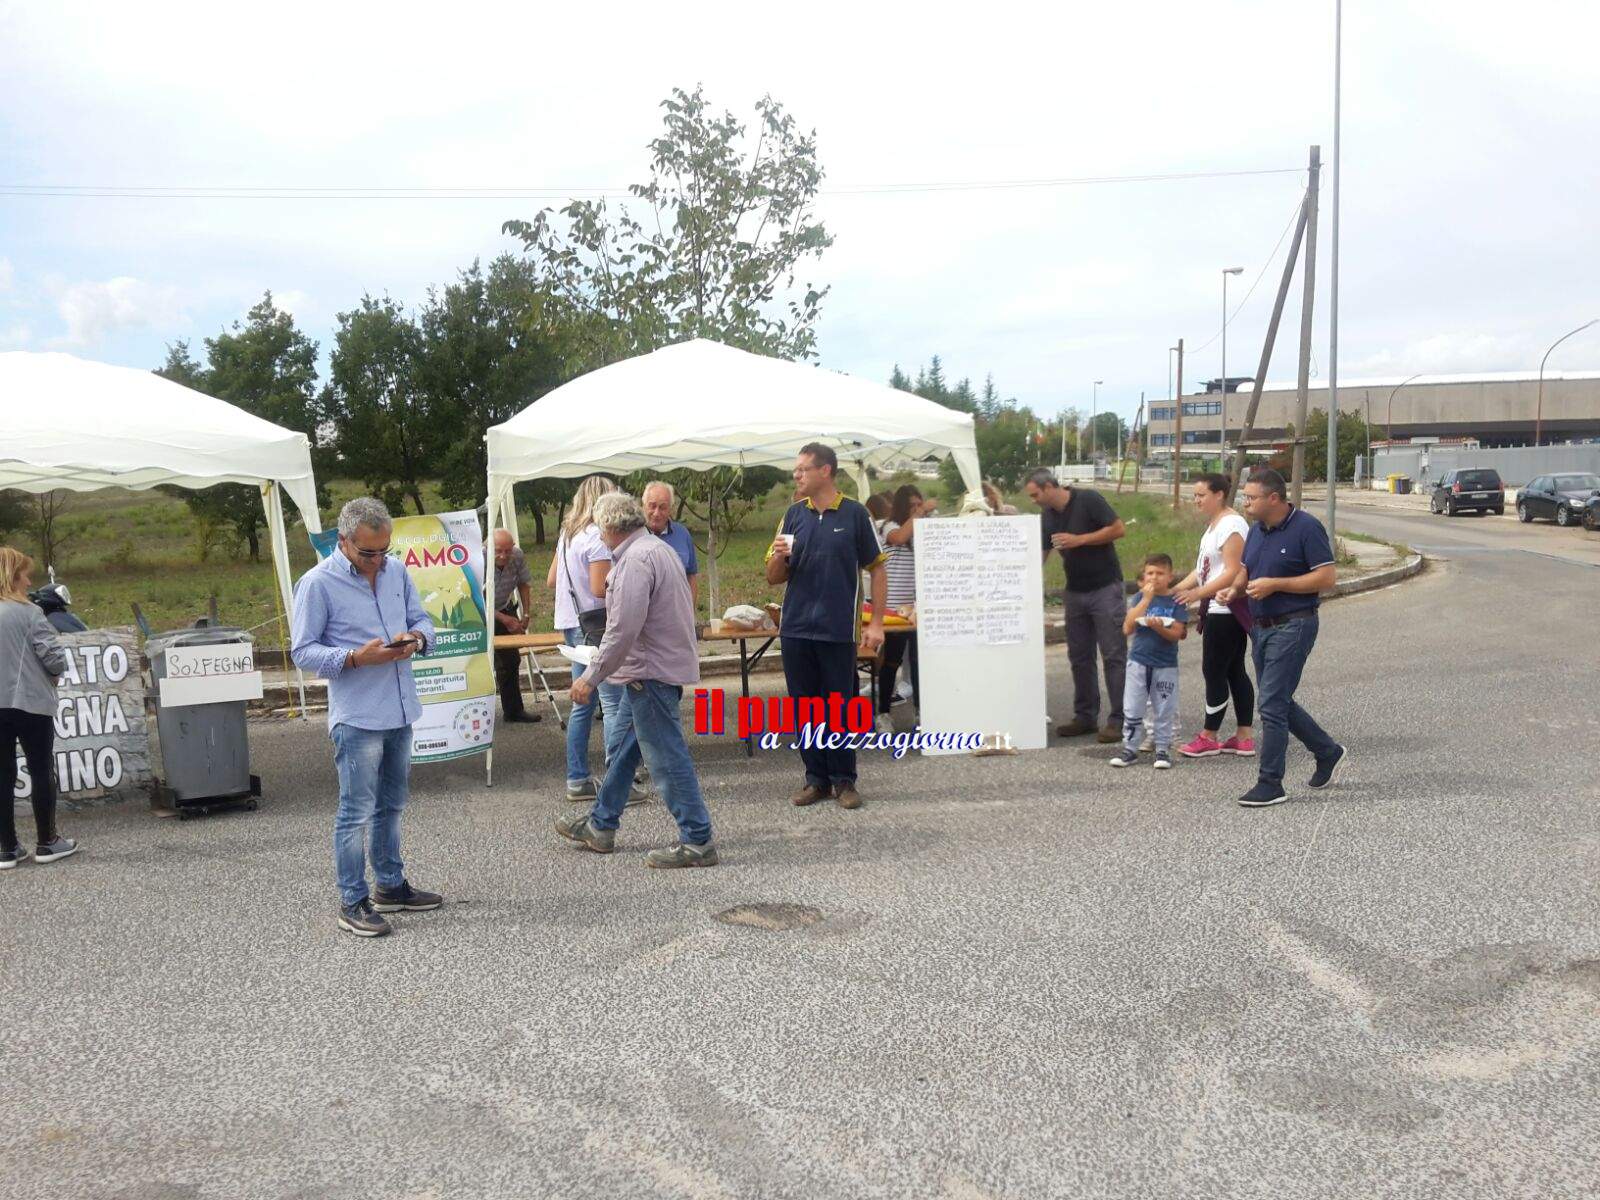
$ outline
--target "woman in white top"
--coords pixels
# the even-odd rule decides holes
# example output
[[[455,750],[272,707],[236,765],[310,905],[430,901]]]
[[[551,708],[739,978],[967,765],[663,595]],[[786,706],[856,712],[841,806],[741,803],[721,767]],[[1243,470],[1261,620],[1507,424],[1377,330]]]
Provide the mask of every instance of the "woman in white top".
[[[1231,481],[1227,475],[1213,473],[1202,476],[1193,484],[1193,502],[1209,524],[1201,540],[1196,569],[1176,585],[1173,592],[1180,603],[1201,608],[1198,618],[1203,637],[1202,665],[1206,696],[1203,730],[1180,751],[1187,758],[1202,758],[1225,754],[1254,757],[1253,724],[1255,695],[1246,666],[1249,637],[1249,610],[1241,600],[1232,608],[1215,597],[1240,577],[1248,522],[1227,503]],[[1238,732],[1224,742],[1217,739],[1231,695]]]
[[[611,566],[611,554],[592,519],[593,504],[600,496],[617,491],[615,483],[601,475],[591,475],[578,484],[573,501],[563,520],[546,582],[554,591],[555,626],[569,646],[598,645],[605,628],[605,587]],[[621,691],[616,684],[600,683],[597,699],[573,706],[566,728],[567,794],[571,800],[594,800],[598,791],[589,767],[588,744],[597,701],[603,717],[607,756],[627,731],[615,715]],[[573,679],[582,673],[574,663]]]
[[[887,603],[890,610],[915,605],[914,528],[919,517],[930,515],[935,511],[913,484],[899,487],[892,497],[888,516],[875,526],[886,553]],[[879,721],[886,721],[895,693],[897,677],[902,663],[909,659],[914,704],[921,710],[916,631],[897,632],[891,629],[885,636],[879,672],[878,693],[880,706]]]

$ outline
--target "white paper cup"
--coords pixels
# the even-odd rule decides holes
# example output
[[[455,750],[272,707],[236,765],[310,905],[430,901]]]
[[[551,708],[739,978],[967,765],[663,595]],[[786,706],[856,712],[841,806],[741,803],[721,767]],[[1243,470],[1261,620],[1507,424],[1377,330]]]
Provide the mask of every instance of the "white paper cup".
[[[778,534],[778,540],[783,546],[786,553],[792,555],[795,541],[795,535],[789,534]]]

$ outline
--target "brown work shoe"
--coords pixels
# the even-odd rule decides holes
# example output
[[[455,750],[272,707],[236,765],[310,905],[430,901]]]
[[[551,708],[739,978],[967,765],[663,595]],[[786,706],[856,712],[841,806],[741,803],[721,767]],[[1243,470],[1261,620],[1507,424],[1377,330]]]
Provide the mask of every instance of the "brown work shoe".
[[[1100,729],[1097,736],[1097,741],[1104,744],[1117,743],[1121,741],[1122,737],[1119,726],[1112,724],[1107,724]]]
[[[1094,732],[1095,726],[1091,723],[1081,721],[1075,718],[1071,722],[1057,726],[1056,732],[1059,737],[1067,738],[1079,736]]]
[[[836,800],[839,807],[850,810],[857,809],[863,805],[863,801],[853,784],[846,784],[836,788]]]
[[[794,806],[808,806],[828,797],[829,789],[808,784],[790,798]]]

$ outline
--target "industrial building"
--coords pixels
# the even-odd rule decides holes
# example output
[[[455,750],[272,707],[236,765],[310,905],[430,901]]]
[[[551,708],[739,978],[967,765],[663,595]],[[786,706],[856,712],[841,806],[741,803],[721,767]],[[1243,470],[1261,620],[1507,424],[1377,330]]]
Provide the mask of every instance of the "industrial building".
[[[1541,389],[1538,374],[1433,375],[1340,381],[1339,400],[1341,411],[1358,410],[1370,425],[1374,443],[1476,444],[1487,449],[1534,444],[1536,436],[1545,444],[1600,440],[1600,372],[1546,372]],[[1183,454],[1216,455],[1225,436],[1230,446],[1238,440],[1251,396],[1252,380],[1230,376],[1225,394],[1219,381],[1211,381],[1205,393],[1183,396],[1181,443]],[[1270,382],[1263,390],[1250,441],[1255,444],[1289,439],[1297,408],[1296,385]],[[1171,453],[1178,434],[1176,404],[1157,400],[1150,408],[1148,451],[1152,458]],[[1308,411],[1328,409],[1328,390],[1325,384],[1308,389]]]

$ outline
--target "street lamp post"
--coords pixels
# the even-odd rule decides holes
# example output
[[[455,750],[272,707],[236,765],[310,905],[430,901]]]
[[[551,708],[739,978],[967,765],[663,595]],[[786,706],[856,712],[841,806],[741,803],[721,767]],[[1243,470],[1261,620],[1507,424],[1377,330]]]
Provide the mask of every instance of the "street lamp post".
[[[1227,423],[1228,385],[1226,369],[1226,332],[1228,323],[1227,284],[1229,275],[1238,275],[1242,273],[1243,267],[1222,269],[1222,317],[1221,340],[1221,414],[1220,449],[1221,459],[1225,463],[1227,455]]]
[[[1097,390],[1104,382],[1100,380],[1095,380],[1093,384],[1092,392],[1090,429],[1091,437],[1091,453],[1089,460],[1092,465],[1094,453],[1097,449],[1097,432],[1095,426],[1095,419],[1097,415]]]
[[[1542,390],[1545,366],[1549,356],[1558,345],[1572,336],[1600,322],[1600,317],[1589,321],[1565,334],[1550,346],[1541,360],[1538,385],[1536,416],[1535,445],[1542,445]]]
[[[1390,443],[1391,449],[1393,440],[1392,435],[1392,405],[1395,394],[1402,388],[1425,372],[1420,372],[1398,383],[1390,392],[1387,405],[1386,430],[1385,440]]]

